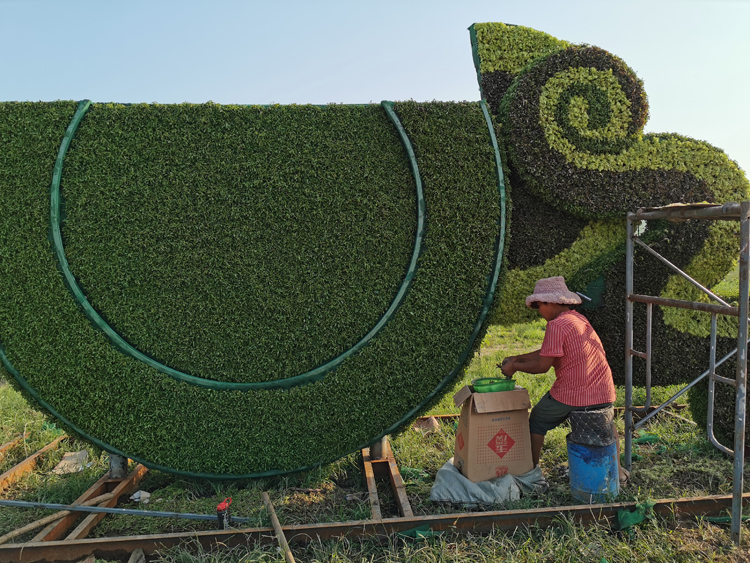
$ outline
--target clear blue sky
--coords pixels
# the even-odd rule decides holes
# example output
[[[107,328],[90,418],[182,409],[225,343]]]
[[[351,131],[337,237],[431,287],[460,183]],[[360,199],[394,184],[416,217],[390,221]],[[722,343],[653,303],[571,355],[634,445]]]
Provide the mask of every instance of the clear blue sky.
[[[255,103],[358,103],[384,100],[477,100],[479,96],[467,29],[474,22],[498,21],[532,27],[567,41],[597,45],[621,57],[644,80],[650,103],[649,132],[674,132],[710,142],[724,150],[750,174],[750,0],[493,0],[386,0],[378,2],[336,1],[158,1],[0,0],[0,101],[23,100],[91,99],[95,101],[176,103],[180,102]]]

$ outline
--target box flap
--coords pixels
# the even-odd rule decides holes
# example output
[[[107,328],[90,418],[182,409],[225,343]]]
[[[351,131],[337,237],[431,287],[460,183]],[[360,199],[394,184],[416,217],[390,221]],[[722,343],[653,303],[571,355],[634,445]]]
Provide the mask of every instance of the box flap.
[[[527,390],[522,388],[517,388],[516,390],[487,393],[473,393],[474,405],[477,413],[485,413],[526,409],[530,408],[530,399]]]
[[[461,406],[472,394],[471,388],[467,385],[458,391],[454,396],[454,403],[456,407]]]

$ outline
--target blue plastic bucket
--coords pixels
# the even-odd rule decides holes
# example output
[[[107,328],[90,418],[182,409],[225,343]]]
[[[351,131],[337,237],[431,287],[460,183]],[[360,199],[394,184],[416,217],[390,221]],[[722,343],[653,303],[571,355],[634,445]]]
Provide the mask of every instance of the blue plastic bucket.
[[[608,502],[617,497],[619,493],[619,475],[616,442],[606,446],[581,445],[571,442],[567,435],[567,444],[571,492],[574,499],[586,503],[599,503]]]

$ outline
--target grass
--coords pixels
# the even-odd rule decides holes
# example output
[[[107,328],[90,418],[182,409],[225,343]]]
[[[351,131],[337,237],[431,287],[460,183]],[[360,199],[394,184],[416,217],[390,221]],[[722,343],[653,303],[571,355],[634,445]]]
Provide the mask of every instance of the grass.
[[[562,517],[555,526],[542,530],[533,527],[478,536],[445,534],[425,541],[390,538],[384,543],[368,540],[335,540],[292,547],[299,561],[519,561],[661,561],[749,561],[746,540],[741,551],[732,547],[728,528],[700,521],[651,520],[624,534],[603,526],[582,527]],[[343,521],[368,519],[370,511],[360,467],[361,456],[357,452],[313,471],[269,479],[220,483],[185,479],[152,470],[141,483],[141,488],[152,493],[150,505],[127,504],[123,507],[213,514],[219,501],[232,496],[232,513],[251,518],[250,526],[271,526],[259,494],[268,490],[282,524]],[[733,463],[708,443],[703,430],[683,420],[661,415],[644,430],[659,436],[659,442],[633,446],[637,456],[630,485],[621,492],[620,501],[731,494]],[[454,423],[448,420],[431,432],[409,427],[390,439],[416,516],[456,511],[452,508],[434,504],[427,499],[437,470],[451,457],[455,436]],[[64,453],[87,446],[71,440],[44,458],[36,472],[21,479],[2,497],[67,503],[78,496],[106,470],[106,454],[89,449],[92,467],[81,473],[61,477],[48,474]],[[451,394],[477,377],[498,376],[496,364],[506,356],[536,349],[544,338],[543,321],[491,329],[462,377],[429,414],[456,414]],[[0,385],[1,436],[9,437],[26,430],[29,443],[2,462],[6,465],[22,459],[26,451],[43,445],[58,432],[6,385]],[[544,496],[529,496],[495,509],[575,505],[563,470],[567,460],[565,437],[570,427],[565,425],[549,433],[540,464],[551,486]],[[215,529],[215,522],[109,515],[92,531],[92,536],[146,534]],[[283,561],[283,555],[274,547],[239,547],[207,551],[194,544],[162,552],[154,561],[183,562]],[[0,535],[49,512],[0,509]],[[517,374],[516,380],[529,391],[533,403],[552,385],[554,374],[537,375]],[[378,483],[383,517],[398,515],[387,483]],[[676,392],[677,387],[653,388],[653,403],[658,404]],[[617,405],[624,403],[624,389],[618,388]],[[644,401],[643,389],[635,391],[635,402]],[[28,542],[33,532],[17,539]],[[745,524],[745,538],[750,530]]]
[[[413,563],[499,561],[514,563],[558,562],[602,562],[648,561],[666,563],[696,561],[748,561],[747,555],[731,547],[728,534],[725,529],[698,522],[691,527],[682,529],[679,535],[673,533],[674,523],[667,520],[650,521],[638,528],[631,534],[614,534],[606,527],[596,525],[584,529],[565,518],[560,518],[555,525],[546,529],[521,529],[507,533],[499,532],[487,535],[455,535],[449,534],[423,541],[392,538],[383,543],[345,539],[328,542],[314,542],[306,546],[293,546],[293,554],[298,561],[373,562],[409,562]],[[251,562],[283,562],[283,555],[278,553],[275,547],[255,548],[238,547],[211,552],[195,546],[190,550],[183,548],[169,550],[161,554],[157,561],[167,563]]]
[[[0,445],[10,442],[25,434],[25,438],[11,454],[21,454],[24,458],[38,450],[61,434],[60,430],[46,419],[44,415],[30,407],[20,394],[13,389],[0,378],[0,419]],[[11,466],[0,460],[0,474]]]

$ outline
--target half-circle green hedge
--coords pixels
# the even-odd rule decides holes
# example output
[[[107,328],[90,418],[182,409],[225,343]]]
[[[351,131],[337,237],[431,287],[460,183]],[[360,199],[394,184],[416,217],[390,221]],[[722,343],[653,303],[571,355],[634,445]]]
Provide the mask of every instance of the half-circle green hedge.
[[[524,307],[523,297],[530,293],[537,278],[563,274],[572,288],[595,296],[595,302],[581,307],[603,340],[616,382],[624,383],[625,300],[625,213],[643,207],[704,201],[720,203],[747,199],[750,185],[741,169],[720,150],[706,143],[675,134],[642,134],[649,113],[645,92],[638,76],[620,59],[597,47],[573,45],[528,28],[490,23],[470,27],[480,87],[497,116],[501,144],[510,168],[511,219],[506,277],[502,286],[502,300],[492,321],[511,322],[527,319],[535,314]],[[738,253],[735,224],[691,221],[683,224],[652,222],[641,238],[709,288],[719,282],[731,270]],[[708,314],[655,308],[653,327],[653,384],[689,382],[708,366]],[[688,300],[707,299],[645,252],[636,252],[635,276],[636,292]],[[730,319],[723,318],[720,327],[719,354],[736,346],[736,326]],[[644,349],[645,307],[635,305],[635,348]],[[718,407],[716,420],[730,427],[734,409],[724,402]],[[635,384],[644,384],[645,366],[638,359],[634,363]],[[691,399],[700,413],[701,396],[697,390]]]
[[[358,106],[90,105],[61,160],[61,141],[79,106],[73,102],[0,104],[0,337],[3,364],[23,392],[73,429],[106,449],[172,472],[217,478],[259,476],[297,470],[334,460],[396,429],[424,408],[458,373],[481,337],[499,274],[504,234],[503,179],[489,115],[481,103],[404,103]],[[385,320],[371,339],[318,378],[283,383],[345,354]],[[57,205],[52,178],[57,161],[61,202]],[[156,363],[189,376],[181,379]],[[55,234],[55,215],[60,217],[59,236]],[[85,301],[73,298],[77,286]]]

